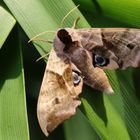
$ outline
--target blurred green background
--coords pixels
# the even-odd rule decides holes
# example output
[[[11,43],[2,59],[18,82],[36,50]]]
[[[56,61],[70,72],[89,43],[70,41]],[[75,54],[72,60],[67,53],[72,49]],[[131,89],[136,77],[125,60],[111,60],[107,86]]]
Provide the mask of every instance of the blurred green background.
[[[61,125],[53,132],[52,132],[48,138],[43,134],[39,126],[36,116],[36,108],[37,100],[46,64],[43,60],[38,62],[35,61],[42,55],[49,51],[52,46],[48,44],[40,42],[36,44],[28,43],[29,38],[31,38],[41,32],[49,30],[57,30],[60,26],[62,18],[76,5],[80,4],[80,7],[69,15],[64,24],[63,27],[71,27],[74,20],[80,16],[80,20],[78,24],[78,28],[101,27],[119,27],[140,28],[140,1],[138,0],[134,1],[130,0],[82,0],[25,0],[0,0],[0,81],[0,140],[46,140],[44,139],[52,140],[56,139],[67,140],[130,140],[128,139],[136,140],[140,140],[140,90],[139,83],[140,77],[139,68],[135,69],[130,68],[130,69],[123,71],[119,70],[115,71],[106,71],[112,86],[115,92],[115,95],[110,97],[107,95],[94,90],[84,85],[83,91],[80,97],[82,101],[82,104],[77,111],[76,115]],[[53,39],[55,34],[47,34],[41,37],[43,39]]]

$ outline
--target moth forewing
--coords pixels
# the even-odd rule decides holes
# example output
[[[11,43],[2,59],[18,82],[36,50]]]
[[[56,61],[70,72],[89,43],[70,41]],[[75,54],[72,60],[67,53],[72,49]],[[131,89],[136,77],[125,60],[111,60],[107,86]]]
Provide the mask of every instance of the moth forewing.
[[[72,71],[73,68],[71,63],[68,58],[60,54],[58,57],[56,53],[53,48],[50,54],[44,76],[39,95],[38,103],[37,108],[37,114],[40,126],[42,130],[46,136],[52,131],[61,123],[65,120],[69,118],[76,113],[76,107],[80,105],[81,102],[79,101],[77,97],[80,93],[82,90],[82,86],[83,82],[82,77],[78,85],[75,86],[73,82]]]
[[[109,63],[101,67],[100,67],[98,63],[97,66],[98,66],[103,69],[116,69],[120,68],[121,69],[125,69],[129,67],[139,67],[140,65],[140,29],[126,28],[97,28],[81,29],[77,29],[75,30],[70,28],[66,28],[66,30],[71,37],[72,41],[78,41],[82,46],[82,47],[91,52],[94,54],[100,55],[101,57],[109,60]]]

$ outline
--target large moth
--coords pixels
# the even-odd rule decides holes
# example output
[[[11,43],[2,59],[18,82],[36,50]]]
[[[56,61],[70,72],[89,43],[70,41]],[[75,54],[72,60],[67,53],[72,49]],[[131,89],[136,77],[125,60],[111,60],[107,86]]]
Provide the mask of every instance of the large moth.
[[[129,67],[140,67],[140,30],[136,29],[118,28],[103,28],[81,29],[65,28],[57,30],[53,43],[54,48],[52,50],[49,57],[43,80],[39,96],[37,109],[38,119],[43,132],[47,135],[57,127],[60,123],[74,115],[77,107],[80,103],[78,96],[82,90],[82,86],[83,82],[91,87],[109,94],[113,94],[113,90],[109,83],[108,78],[102,69],[115,69],[119,68],[121,69],[125,69]]]

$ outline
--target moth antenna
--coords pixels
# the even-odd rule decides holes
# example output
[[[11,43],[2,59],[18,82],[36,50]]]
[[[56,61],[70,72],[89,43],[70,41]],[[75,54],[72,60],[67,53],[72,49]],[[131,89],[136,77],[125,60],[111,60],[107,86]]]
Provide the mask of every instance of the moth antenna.
[[[65,20],[73,11],[77,9],[80,5],[78,5],[75,7],[66,14],[63,18],[61,22],[60,27],[61,28]]]
[[[76,19],[73,23],[72,29],[75,29],[79,20],[80,20],[80,17],[76,18]]]
[[[51,40],[46,40],[38,38],[34,38],[36,39],[33,39],[33,41],[40,41],[50,43],[52,44],[54,42]],[[29,41],[28,42],[29,44]]]
[[[49,52],[44,55],[38,58],[36,61],[37,62],[46,57],[48,58],[48,57],[50,53]]]
[[[44,31],[46,32],[42,32],[30,39],[28,42],[29,43],[34,40],[38,37],[47,33],[51,32],[52,33],[57,32],[55,31]]]

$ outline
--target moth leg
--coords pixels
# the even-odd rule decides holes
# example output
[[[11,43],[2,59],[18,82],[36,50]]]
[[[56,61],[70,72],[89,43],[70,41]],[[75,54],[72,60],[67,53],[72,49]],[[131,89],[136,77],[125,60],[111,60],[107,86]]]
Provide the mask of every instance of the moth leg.
[[[79,20],[80,20],[80,17],[76,18],[76,19],[73,23],[72,29],[75,29]]]
[[[48,58],[46,59],[48,59],[50,52],[47,53],[37,59],[36,62],[37,62],[46,57]]]

